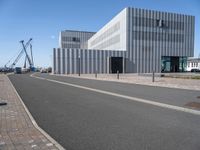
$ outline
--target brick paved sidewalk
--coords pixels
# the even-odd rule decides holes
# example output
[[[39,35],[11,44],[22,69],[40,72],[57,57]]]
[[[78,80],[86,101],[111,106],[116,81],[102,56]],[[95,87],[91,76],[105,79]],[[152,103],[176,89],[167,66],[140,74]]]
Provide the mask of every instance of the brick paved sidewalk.
[[[37,123],[32,122],[30,117],[29,117],[28,113],[23,105],[24,105],[21,101],[11,83],[6,75],[0,75],[0,102],[3,102],[1,101],[7,102],[7,105],[1,106],[0,107],[0,150],[25,150],[36,149],[49,150],[62,149],[62,147],[52,139],[45,134],[43,130],[41,132],[41,129],[35,124]]]

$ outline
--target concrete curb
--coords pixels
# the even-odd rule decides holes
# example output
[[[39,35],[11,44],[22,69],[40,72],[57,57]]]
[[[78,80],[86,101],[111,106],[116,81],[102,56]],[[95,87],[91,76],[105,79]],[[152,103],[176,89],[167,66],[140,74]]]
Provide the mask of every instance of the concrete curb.
[[[15,88],[10,80],[7,75],[6,76],[8,79],[12,87],[17,95],[17,96],[19,99],[24,108],[30,119],[32,123],[37,130],[40,130],[38,131],[42,134],[52,143],[60,150],[65,150],[65,148],[64,148],[56,141],[49,135],[41,128],[40,128],[36,122],[26,106],[19,95]]]

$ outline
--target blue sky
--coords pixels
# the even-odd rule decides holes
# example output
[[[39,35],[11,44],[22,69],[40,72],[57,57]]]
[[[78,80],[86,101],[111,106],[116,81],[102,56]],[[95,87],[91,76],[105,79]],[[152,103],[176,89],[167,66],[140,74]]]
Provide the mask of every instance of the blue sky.
[[[49,0],[0,0],[0,67],[5,65],[6,62],[13,57],[15,58],[21,49],[20,40],[28,41],[31,36],[33,39],[33,50],[35,65],[45,67],[51,65],[52,50],[54,47],[58,47],[58,37],[59,31],[67,29],[93,31],[97,31],[125,7],[133,7],[150,9],[164,11],[194,15],[195,17],[195,56],[197,57],[200,52],[200,0],[98,0]],[[18,65],[22,65],[25,58],[23,58]]]

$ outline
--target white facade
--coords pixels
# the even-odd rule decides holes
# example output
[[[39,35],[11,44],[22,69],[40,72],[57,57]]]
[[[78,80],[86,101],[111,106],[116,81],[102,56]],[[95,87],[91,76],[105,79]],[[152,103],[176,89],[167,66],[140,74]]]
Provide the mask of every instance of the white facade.
[[[102,28],[94,35],[88,40],[88,49],[93,49],[110,50],[117,50],[124,51],[126,50],[127,26],[127,8],[125,8],[116,16]]]
[[[200,58],[195,58],[193,59],[188,59],[187,66],[187,71],[191,71],[193,69],[199,69],[200,71]]]

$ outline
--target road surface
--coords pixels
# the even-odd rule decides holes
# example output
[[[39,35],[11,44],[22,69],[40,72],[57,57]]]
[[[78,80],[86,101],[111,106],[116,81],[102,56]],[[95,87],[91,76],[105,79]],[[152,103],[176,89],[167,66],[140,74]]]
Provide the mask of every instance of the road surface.
[[[40,78],[31,77],[30,74],[22,75],[10,75],[9,77],[27,107],[40,127],[46,131],[50,135],[64,147],[68,150],[149,150],[200,150],[200,115],[189,113],[136,101],[131,100],[115,95],[108,94],[90,90],[91,89],[96,89],[100,91],[106,91],[110,93],[115,93],[119,95],[125,95],[163,104],[168,104],[174,106],[183,107],[188,102],[194,101],[199,102],[200,100],[196,97],[200,95],[199,91],[194,91],[156,87],[147,86],[112,82],[100,81],[67,77],[53,76],[46,74],[35,74]],[[50,82],[52,81],[59,81],[57,82]],[[81,87],[86,87],[85,89]]]

